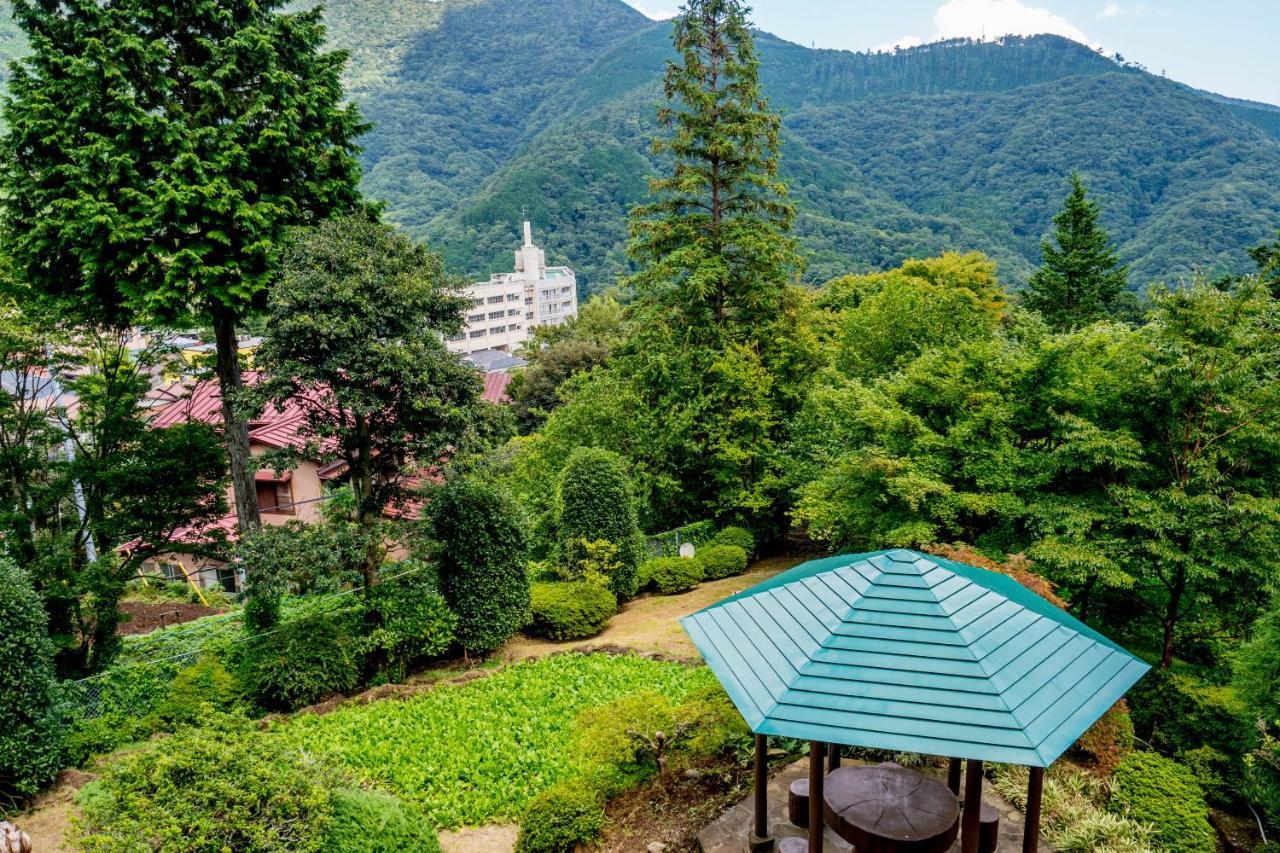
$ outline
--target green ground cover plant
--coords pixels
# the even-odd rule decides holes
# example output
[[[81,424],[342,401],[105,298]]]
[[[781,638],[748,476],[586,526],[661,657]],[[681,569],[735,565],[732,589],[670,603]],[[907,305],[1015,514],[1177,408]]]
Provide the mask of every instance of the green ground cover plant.
[[[673,663],[626,656],[566,654],[511,666],[489,677],[438,689],[402,702],[384,702],[349,707],[321,716],[302,716],[283,723],[277,729],[286,743],[299,747],[336,769],[348,771],[420,808],[437,825],[448,827],[518,819],[532,799],[557,783],[582,775],[586,762],[571,744],[574,721],[581,712],[645,690],[680,698],[700,682],[699,670]]]
[[[1214,853],[1217,849],[1217,837],[1209,821],[1203,793],[1191,770],[1154,752],[1137,752],[1126,757],[1117,767],[1111,782],[1110,810],[1155,827],[1157,846],[1172,853]]]

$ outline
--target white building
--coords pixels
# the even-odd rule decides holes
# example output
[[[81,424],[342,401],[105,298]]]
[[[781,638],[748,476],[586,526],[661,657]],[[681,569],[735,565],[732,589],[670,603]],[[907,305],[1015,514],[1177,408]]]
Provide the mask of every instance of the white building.
[[[515,272],[492,274],[489,280],[471,285],[467,292],[472,301],[463,332],[449,339],[448,346],[452,351],[465,354],[485,350],[513,352],[530,337],[530,330],[540,325],[555,325],[577,316],[576,275],[569,267],[546,267],[544,251],[532,243],[530,222],[524,221],[524,245],[515,252]]]

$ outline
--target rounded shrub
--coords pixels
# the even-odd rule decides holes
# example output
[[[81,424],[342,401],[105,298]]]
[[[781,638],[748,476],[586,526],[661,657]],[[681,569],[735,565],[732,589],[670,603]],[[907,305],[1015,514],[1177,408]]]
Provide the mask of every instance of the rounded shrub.
[[[419,853],[439,853],[440,848],[435,827],[422,815],[393,796],[382,792],[348,788],[339,788],[333,792],[329,825],[325,838],[326,850],[348,853],[399,853],[404,850]]]
[[[372,601],[380,616],[379,626],[364,637],[362,646],[365,651],[384,653],[396,676],[402,675],[409,665],[416,661],[439,656],[445,653],[454,643],[458,620],[437,588],[435,578],[422,567],[402,564],[399,568],[403,575],[381,583],[372,589]]]
[[[526,570],[525,538],[516,505],[499,489],[474,477],[451,481],[433,492],[427,507],[427,526],[439,567],[440,588],[458,620],[457,639],[466,652],[486,653],[494,650],[529,622],[530,593]]]
[[[82,789],[77,799],[82,812],[77,824],[78,848],[88,853],[111,853],[122,850],[185,850],[328,851],[323,840],[330,823],[331,792],[322,782],[326,774],[305,762],[300,752],[281,747],[274,738],[224,718],[205,728],[192,728],[126,754],[108,764],[98,779]]]
[[[332,693],[351,691],[359,682],[360,662],[355,648],[356,644],[339,620],[329,615],[314,615],[286,622],[273,632],[254,639],[243,660],[244,682],[255,700],[266,709],[291,710],[311,704]]]
[[[566,462],[560,478],[558,493],[559,528],[566,563],[571,564],[580,559],[581,543],[604,540],[617,546],[617,566],[608,580],[618,600],[626,600],[636,594],[640,535],[631,483],[621,456],[605,449],[581,447],[574,450]]]
[[[177,673],[167,693],[154,711],[154,720],[159,727],[170,730],[178,726],[202,724],[212,712],[233,713],[239,709],[243,696],[241,684],[226,668],[216,655],[206,652],[199,657],[196,662]]]
[[[654,589],[662,594],[673,594],[690,590],[704,579],[704,570],[700,560],[680,557],[662,557],[648,561],[642,572]]]
[[[723,578],[742,573],[746,568],[748,561],[747,552],[742,548],[736,545],[712,545],[698,552],[696,559],[702,566],[705,579],[711,580]]]
[[[755,551],[755,542],[752,533],[743,527],[737,526],[728,526],[719,531],[710,541],[708,545],[730,545],[739,547],[750,557]]]
[[[515,853],[571,853],[578,844],[590,844],[600,836],[606,821],[603,806],[598,797],[582,782],[565,782],[554,786],[533,799],[522,816]]]
[[[1154,826],[1160,847],[1182,853],[1214,853],[1217,849],[1216,835],[1209,821],[1204,795],[1191,770],[1154,752],[1135,752],[1122,759],[1112,775],[1110,807],[1112,811]]]
[[[532,619],[529,633],[559,641],[584,639],[600,633],[617,610],[616,598],[611,590],[597,584],[582,582],[555,582],[551,583],[536,583],[531,586],[531,603]]]
[[[0,686],[0,788],[0,800],[9,795],[23,798],[35,794],[41,785],[51,779],[59,769],[64,722],[58,709],[57,692],[53,666],[53,648],[47,634],[45,610],[26,573],[9,560],[0,558]]]

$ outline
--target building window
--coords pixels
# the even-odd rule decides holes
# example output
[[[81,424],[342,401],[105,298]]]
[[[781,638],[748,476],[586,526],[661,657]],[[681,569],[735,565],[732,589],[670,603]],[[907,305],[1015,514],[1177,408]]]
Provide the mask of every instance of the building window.
[[[517,293],[508,293],[506,299],[510,302],[518,301],[521,295]]]
[[[520,324],[513,324],[508,327],[512,331],[519,331],[524,327]]]
[[[495,296],[491,296],[487,299],[489,304],[497,304],[503,302],[503,296],[499,294]]]
[[[492,311],[488,313],[488,319],[492,320],[499,319],[505,316],[504,311]]]
[[[480,329],[471,331],[469,337],[472,339],[480,338],[485,336],[486,332],[484,329]]]
[[[482,313],[473,314],[468,316],[467,319],[468,322],[479,322],[485,320],[485,315],[482,311]]]
[[[507,315],[510,316],[518,316],[521,314],[521,310],[518,308],[513,308],[508,310]]]
[[[466,336],[465,331],[448,337],[448,342],[455,342],[465,340]]]
[[[278,514],[296,514],[291,493],[291,484],[287,481],[258,481],[256,485],[258,503],[262,512]]]
[[[473,307],[483,305],[485,300],[481,297],[471,298],[471,304]]]
[[[504,326],[498,326],[496,327],[491,327],[488,332],[495,335],[505,333],[508,327]]]

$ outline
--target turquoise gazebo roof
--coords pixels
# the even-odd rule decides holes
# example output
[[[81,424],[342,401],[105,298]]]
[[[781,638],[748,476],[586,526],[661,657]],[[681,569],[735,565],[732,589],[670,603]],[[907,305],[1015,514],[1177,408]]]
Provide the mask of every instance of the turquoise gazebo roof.
[[[825,558],[801,565],[682,619],[683,626],[754,732],[857,746],[1047,767],[1148,670],[1149,665],[1007,576],[930,555],[902,549]]]

